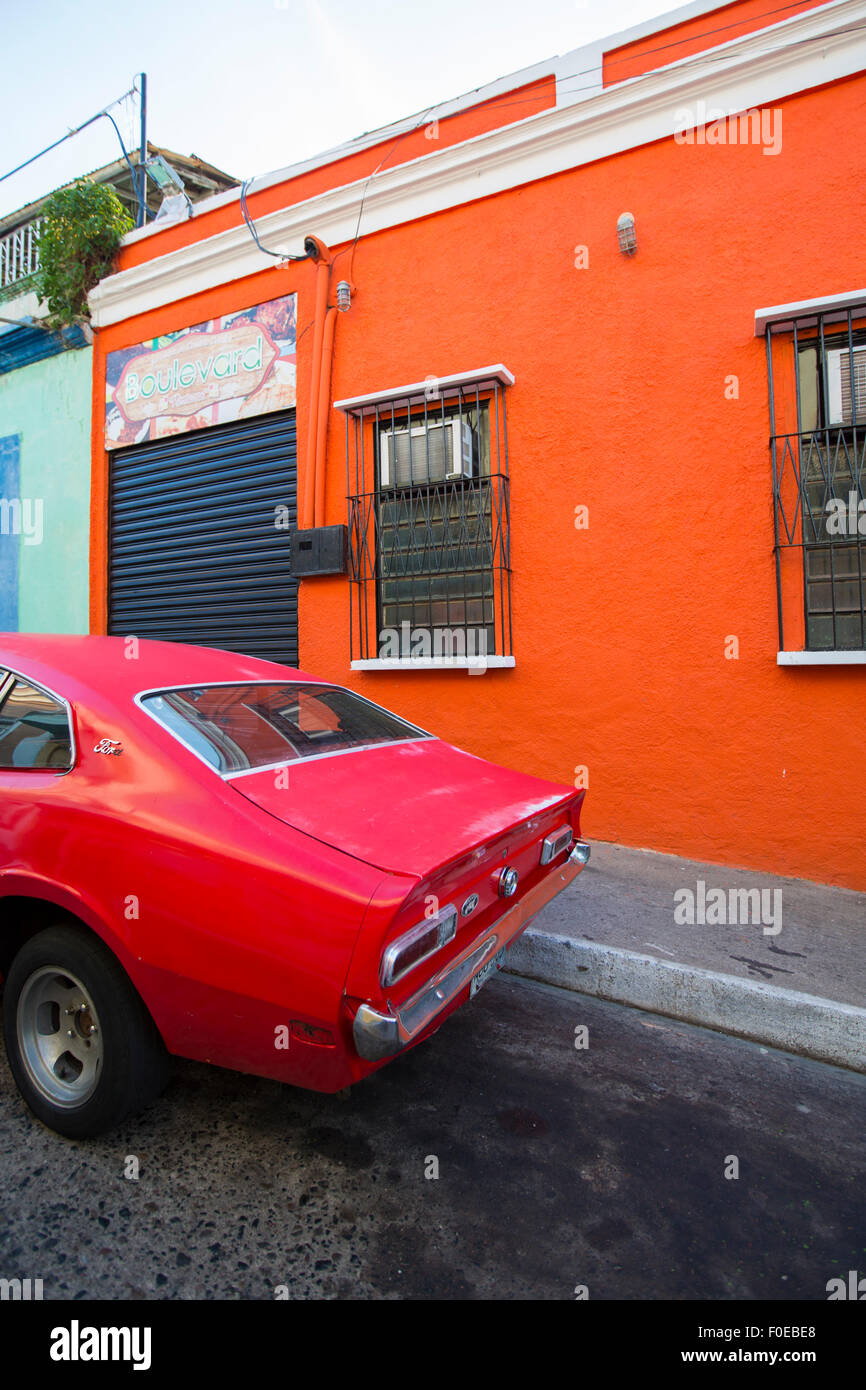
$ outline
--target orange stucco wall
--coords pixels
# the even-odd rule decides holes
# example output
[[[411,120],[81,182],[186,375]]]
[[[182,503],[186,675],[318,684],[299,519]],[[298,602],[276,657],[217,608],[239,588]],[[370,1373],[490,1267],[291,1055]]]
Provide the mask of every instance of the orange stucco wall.
[[[735,2],[663,30],[657,30],[644,38],[605,52],[603,59],[603,85],[607,86],[680,60],[760,29],[773,25],[804,11],[825,4],[828,0],[735,0]]]
[[[354,254],[355,299],[337,324],[332,400],[502,361],[517,377],[508,394],[515,669],[474,676],[456,672],[350,673],[347,582],[344,578],[307,579],[300,593],[300,661],[307,670],[345,683],[478,754],[564,782],[588,767],[585,833],[597,838],[865,889],[866,667],[778,669],[766,365],[763,341],[752,335],[756,307],[840,292],[866,284],[866,252],[861,234],[865,156],[858,142],[828,139],[828,131],[861,129],[866,115],[866,78],[859,77],[784,101],[782,153],[769,157],[757,146],[681,145],[670,139],[361,240]],[[313,316],[314,267],[302,264],[258,275],[100,332],[96,350],[97,399],[106,350],[296,289],[300,333]],[[346,519],[343,417],[331,412],[325,521]],[[104,456],[98,429],[94,439],[94,627],[102,625]],[[305,441],[312,332],[299,342],[299,441]],[[624,207],[635,214],[638,250],[632,259],[619,254],[614,229]],[[589,507],[589,529],[574,529],[575,507]],[[588,268],[575,267],[575,247],[588,247]],[[731,636],[739,642],[739,659],[725,659]],[[738,379],[738,398],[725,397],[732,375]]]

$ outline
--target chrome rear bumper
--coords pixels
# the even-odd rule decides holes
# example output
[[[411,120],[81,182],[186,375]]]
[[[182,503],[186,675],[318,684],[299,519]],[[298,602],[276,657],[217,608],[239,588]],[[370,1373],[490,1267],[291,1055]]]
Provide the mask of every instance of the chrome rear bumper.
[[[590,846],[577,840],[564,864],[548,875],[459,955],[426,983],[419,992],[398,1009],[384,1013],[365,1003],[359,1007],[353,1025],[354,1042],[359,1055],[366,1060],[379,1061],[396,1054],[418,1037],[470,982],[473,977],[501,949],[509,947],[532,918],[579,874],[589,858]]]

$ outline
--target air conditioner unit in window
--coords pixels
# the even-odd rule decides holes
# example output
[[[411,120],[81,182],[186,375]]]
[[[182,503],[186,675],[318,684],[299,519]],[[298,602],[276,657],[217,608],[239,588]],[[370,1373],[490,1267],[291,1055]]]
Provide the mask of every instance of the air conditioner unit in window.
[[[852,424],[855,404],[858,423],[866,423],[866,345],[827,351],[828,425],[847,425]],[[853,390],[852,385],[852,356],[853,360]]]
[[[477,437],[468,422],[457,417],[440,422],[417,426],[388,429],[382,433],[380,455],[380,485],[384,488],[426,484],[475,477],[477,469]]]

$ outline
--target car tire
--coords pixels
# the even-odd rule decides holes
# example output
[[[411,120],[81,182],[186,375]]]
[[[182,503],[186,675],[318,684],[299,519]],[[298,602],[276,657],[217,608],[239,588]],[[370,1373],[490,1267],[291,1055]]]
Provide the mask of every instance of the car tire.
[[[98,938],[75,926],[52,926],[31,937],[14,956],[4,988],[3,1025],[8,1061],[17,1087],[33,1114],[48,1127],[70,1138],[85,1138],[103,1133],[119,1124],[129,1113],[156,1098],[168,1080],[171,1062],[155,1025],[118,961]]]

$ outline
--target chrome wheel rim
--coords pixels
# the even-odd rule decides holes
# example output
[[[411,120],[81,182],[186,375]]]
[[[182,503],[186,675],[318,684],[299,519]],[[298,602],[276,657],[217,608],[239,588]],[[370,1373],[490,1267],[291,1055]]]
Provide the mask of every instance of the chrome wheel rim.
[[[99,1020],[87,990],[78,978],[58,965],[38,969],[26,982],[19,999],[17,1014],[17,1033],[20,1055],[29,1078],[41,1095],[56,1105],[66,1108],[80,1107],[95,1091],[102,1072],[103,1044]]]

